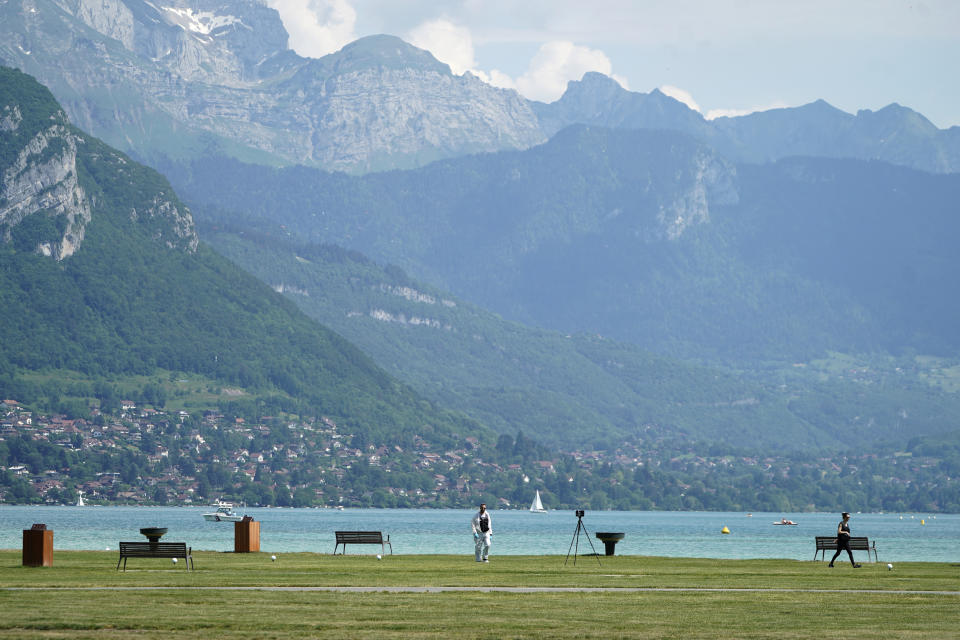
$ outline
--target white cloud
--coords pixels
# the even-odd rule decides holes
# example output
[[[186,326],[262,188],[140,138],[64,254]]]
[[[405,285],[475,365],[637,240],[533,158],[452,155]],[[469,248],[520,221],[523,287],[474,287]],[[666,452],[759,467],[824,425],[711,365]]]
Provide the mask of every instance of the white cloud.
[[[788,104],[779,101],[764,106],[760,106],[746,109],[710,109],[704,116],[707,120],[711,120],[722,117],[735,117],[747,115],[754,113],[777,109],[789,108]]]
[[[268,5],[278,11],[285,28],[290,35],[289,46],[298,54],[305,57],[318,58],[337,51],[347,44],[357,39],[355,28],[357,17],[356,9],[346,0],[267,0]]]
[[[711,120],[722,117],[737,117],[774,109],[787,108],[790,106],[782,102],[778,101],[766,105],[743,109],[733,109],[727,108],[715,109],[711,109],[704,113],[704,119]],[[703,111],[690,92],[674,86],[669,85],[665,85],[658,88],[662,93],[681,102],[696,111],[703,113]]]
[[[514,89],[516,89],[516,83],[510,76],[497,70],[492,70],[488,75],[483,73],[480,77],[486,82],[496,87]]]
[[[453,73],[459,75],[476,67],[471,33],[467,28],[458,26],[444,19],[438,19],[422,23],[410,31],[405,39],[415,46],[429,51],[439,60],[449,65]]]
[[[691,94],[687,91],[671,85],[664,85],[659,88],[662,93],[684,104],[693,110],[700,112],[701,108],[693,98]]]
[[[530,63],[527,71],[516,80],[516,87],[526,98],[548,102],[558,99],[564,92],[569,81],[581,79],[585,72],[594,71],[613,77],[626,88],[626,81],[612,74],[612,65],[608,57],[601,51],[577,45],[568,41],[552,41],[542,45]]]
[[[746,109],[712,109],[707,112],[704,117],[708,120],[724,117],[736,117],[748,115],[756,110]]]
[[[405,39],[415,46],[429,51],[439,60],[449,65],[454,74],[461,75],[468,71],[485,82],[494,86],[505,88],[516,88],[512,77],[496,69],[486,72],[477,68],[471,30],[444,19],[438,19],[422,23],[407,33]]]

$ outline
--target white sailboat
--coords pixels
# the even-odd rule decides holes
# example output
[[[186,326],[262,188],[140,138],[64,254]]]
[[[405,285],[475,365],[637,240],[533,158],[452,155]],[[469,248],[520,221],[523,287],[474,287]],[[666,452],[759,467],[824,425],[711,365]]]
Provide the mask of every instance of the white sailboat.
[[[542,504],[540,495],[538,490],[537,490],[533,501],[530,507],[529,511],[536,513],[546,513],[547,511]]]
[[[76,506],[85,506],[85,504],[83,498],[83,493],[82,491],[78,491],[78,499],[76,503]]]

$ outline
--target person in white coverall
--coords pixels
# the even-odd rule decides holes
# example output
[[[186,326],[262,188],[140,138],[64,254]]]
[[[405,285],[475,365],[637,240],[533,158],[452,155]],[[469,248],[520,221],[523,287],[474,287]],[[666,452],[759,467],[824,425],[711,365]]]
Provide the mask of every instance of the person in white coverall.
[[[472,527],[475,543],[475,558],[477,562],[488,562],[489,549],[491,544],[492,526],[490,515],[487,511],[485,504],[481,504],[478,512],[473,518],[472,523]]]

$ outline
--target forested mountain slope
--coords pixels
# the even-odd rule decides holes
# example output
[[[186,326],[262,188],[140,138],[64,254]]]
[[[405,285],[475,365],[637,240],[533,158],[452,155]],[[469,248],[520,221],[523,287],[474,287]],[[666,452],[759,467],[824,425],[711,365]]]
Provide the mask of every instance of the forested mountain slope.
[[[148,374],[159,368],[201,374],[228,384],[285,397],[288,408],[328,415],[359,431],[396,440],[418,435],[446,440],[461,419],[438,411],[388,375],[343,338],[306,317],[291,303],[197,241],[191,214],[163,177],[72,127],[49,92],[21,72],[5,69],[0,70],[0,189],[0,356],[0,389],[15,390],[20,370],[74,370],[91,377]]]
[[[790,363],[820,357],[829,350],[856,352],[913,350],[947,356],[960,348],[960,309],[948,291],[960,275],[960,266],[948,241],[960,231],[954,204],[960,197],[960,176],[924,173],[880,163],[810,158],[790,159],[768,165],[736,165],[685,135],[663,131],[574,128],[529,151],[486,154],[435,163],[422,169],[354,177],[301,168],[273,170],[226,161],[195,164],[190,175],[175,177],[185,195],[212,220],[236,221],[291,235],[300,242],[334,243],[399,266],[416,278],[516,321],[566,332],[597,333],[665,354],[704,361],[748,363],[771,361]]]
[[[216,249],[296,302],[304,311],[357,344],[387,370],[433,400],[459,410],[505,434],[522,433],[561,448],[614,450],[621,442],[633,442],[642,447],[683,446],[696,442],[723,452],[741,448],[771,452],[874,451],[883,446],[902,447],[915,435],[949,433],[960,398],[922,380],[924,374],[909,357],[868,360],[833,358],[804,367],[768,365],[749,370],[698,366],[658,355],[632,345],[593,334],[569,334],[527,327],[501,318],[452,295],[414,280],[395,267],[382,267],[362,255],[335,247],[298,244],[277,233],[260,233],[250,226],[201,225],[201,233]]]

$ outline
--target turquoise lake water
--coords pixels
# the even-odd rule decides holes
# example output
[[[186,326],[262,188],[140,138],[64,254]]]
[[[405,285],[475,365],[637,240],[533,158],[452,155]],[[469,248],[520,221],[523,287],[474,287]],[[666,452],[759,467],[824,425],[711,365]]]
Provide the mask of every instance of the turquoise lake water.
[[[603,544],[594,536],[598,532],[624,532],[626,537],[616,546],[616,554],[743,559],[762,558],[814,559],[814,535],[834,535],[840,515],[832,513],[725,513],[721,512],[587,511],[582,521],[590,537],[581,534],[577,541],[580,554],[604,553]],[[335,530],[378,530],[390,535],[395,554],[473,554],[473,544],[470,523],[474,510],[238,508],[261,523],[261,551],[278,553],[298,551],[332,553]],[[119,540],[145,541],[139,532],[140,527],[161,526],[170,529],[163,541],[185,542],[197,550],[233,551],[233,523],[207,522],[202,516],[210,507],[0,506],[0,549],[21,549],[22,531],[39,522],[54,530],[54,549],[74,550],[116,549]],[[853,514],[850,524],[854,536],[866,536],[876,543],[881,562],[912,561],[960,562],[960,515],[954,514]],[[577,528],[577,518],[572,510],[536,514],[525,511],[493,511],[493,543],[490,555],[567,555]],[[349,553],[378,553],[379,546],[350,546]],[[798,526],[772,526],[783,517],[796,521]],[[858,561],[867,561],[866,552],[854,552]],[[720,533],[725,526],[731,533]]]

